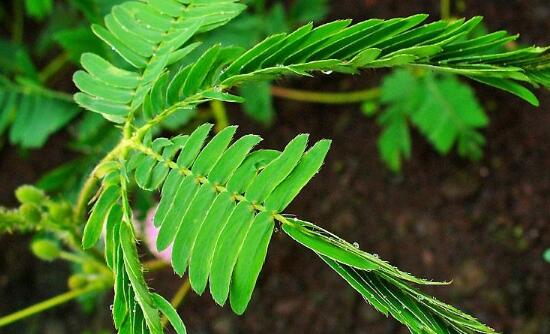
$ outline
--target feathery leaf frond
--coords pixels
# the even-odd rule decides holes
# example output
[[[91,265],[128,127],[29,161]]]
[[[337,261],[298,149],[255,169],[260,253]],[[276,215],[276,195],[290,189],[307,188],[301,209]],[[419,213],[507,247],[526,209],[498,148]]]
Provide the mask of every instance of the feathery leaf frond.
[[[212,126],[205,123],[188,136],[180,136],[170,139],[160,138],[133,146],[139,152],[131,158],[130,168],[135,169],[134,176],[138,185],[147,190],[156,189],[163,183],[161,200],[155,217],[155,225],[160,228],[157,244],[160,251],[173,244],[172,267],[181,276],[189,266],[190,281],[193,289],[199,293],[203,292],[210,276],[210,290],[216,302],[223,305],[231,292],[231,304],[236,313],[242,313],[247,305],[264,260],[274,225],[274,217],[288,205],[301,189],[319,170],[330,145],[330,141],[324,140],[318,142],[306,151],[307,135],[301,135],[292,140],[282,152],[267,150],[250,151],[262,138],[248,134],[229,145],[237,127],[227,127],[206,143],[206,138]],[[96,206],[102,201],[103,196],[98,199]]]
[[[100,113],[114,122],[123,122],[126,117],[140,107],[155,82],[168,66],[179,61],[195,48],[197,44],[186,44],[196,33],[210,30],[224,24],[240,13],[245,7],[233,0],[200,1],[150,0],[146,2],[131,1],[114,6],[110,14],[105,17],[105,27],[98,25],[92,25],[93,32],[106,43],[135,70],[125,70],[117,67],[97,55],[87,53],[83,55],[81,61],[85,71],[75,72],[74,79],[77,86],[82,92],[75,94],[75,100],[85,108]]]
[[[17,84],[8,81],[0,77],[0,135],[9,127],[9,139],[12,144],[17,144],[24,148],[36,148],[40,147],[45,143],[49,136],[60,129],[74,118],[80,110],[70,98],[57,92],[49,90],[40,86],[33,82],[20,78]]]
[[[289,217],[288,224],[283,224],[283,230],[294,239],[314,252],[363,296],[366,301],[383,314],[390,315],[408,327],[412,333],[494,333],[493,329],[484,325],[474,318],[449,305],[443,303],[434,298],[423,293],[412,287],[411,283],[426,285],[445,283],[433,282],[419,279],[401,271],[375,256],[364,252],[345,241],[313,224]]]

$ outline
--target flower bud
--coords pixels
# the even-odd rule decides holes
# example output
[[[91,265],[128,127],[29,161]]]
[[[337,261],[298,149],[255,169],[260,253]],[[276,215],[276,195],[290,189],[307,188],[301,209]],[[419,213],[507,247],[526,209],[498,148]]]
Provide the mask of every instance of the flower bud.
[[[35,256],[45,261],[53,261],[58,257],[60,253],[60,249],[57,243],[51,240],[45,239],[39,239],[31,242],[31,249]]]
[[[43,204],[47,199],[47,197],[42,190],[30,185],[23,185],[16,189],[15,194],[16,197],[20,203],[29,203],[34,204],[39,206]]]
[[[19,210],[24,219],[32,223],[38,223],[41,219],[41,213],[37,206],[33,204],[29,203],[24,203],[20,206]]]

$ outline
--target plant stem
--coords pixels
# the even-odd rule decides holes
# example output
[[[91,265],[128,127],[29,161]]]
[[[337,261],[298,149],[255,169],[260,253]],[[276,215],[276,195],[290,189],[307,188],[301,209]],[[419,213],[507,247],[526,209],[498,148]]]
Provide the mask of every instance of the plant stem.
[[[13,17],[12,36],[12,42],[19,44],[22,42],[23,34],[23,10],[22,5],[23,7],[23,1],[15,0],[13,2],[13,11],[14,19]]]
[[[143,267],[145,271],[151,272],[152,271],[156,271],[165,268],[169,265],[168,263],[162,260],[156,259],[148,261],[147,261],[143,263]]]
[[[177,309],[178,307],[184,299],[190,290],[190,283],[188,278],[186,278],[171,300],[171,305],[175,308],[173,309]],[[167,318],[163,316],[161,320],[161,323],[164,328],[168,322]]]
[[[380,94],[380,88],[373,88],[364,90],[340,93],[336,92],[323,92],[300,90],[274,86],[271,89],[271,94],[277,97],[299,101],[326,104],[350,104],[374,100],[378,98]]]
[[[442,20],[449,20],[451,15],[451,0],[441,0],[440,3],[440,15]]]
[[[216,125],[215,127],[215,131],[218,132],[220,131],[229,125],[226,111],[224,103],[220,101],[216,100],[212,100],[210,103],[211,108],[215,121]]]
[[[2,327],[28,317],[54,307],[69,301],[85,294],[95,291],[101,290],[105,288],[105,284],[95,284],[81,289],[77,289],[66,292],[46,300],[38,303],[26,308],[0,318],[0,327]]]
[[[41,70],[38,75],[40,81],[43,83],[47,82],[49,78],[55,74],[64,67],[64,65],[68,62],[70,58],[68,53],[64,52],[56,57]]]

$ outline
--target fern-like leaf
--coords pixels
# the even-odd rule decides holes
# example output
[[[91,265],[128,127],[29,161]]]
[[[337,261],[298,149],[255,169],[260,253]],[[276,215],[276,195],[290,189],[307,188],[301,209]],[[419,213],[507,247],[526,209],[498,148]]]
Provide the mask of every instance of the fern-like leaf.
[[[16,84],[0,78],[0,135],[9,127],[9,139],[11,144],[18,145],[24,148],[36,148],[40,147],[45,143],[49,136],[60,129],[74,118],[80,110],[77,105],[64,95],[44,88],[31,81],[19,78],[18,84]]]
[[[428,281],[416,278],[401,271],[375,256],[364,252],[329,232],[310,223],[289,217],[287,224],[283,224],[283,230],[295,240],[312,250],[364,297],[366,301],[383,314],[390,315],[408,327],[411,333],[494,333],[493,329],[484,325],[474,318],[449,305],[443,303],[434,298],[423,293],[412,287],[410,283],[425,285],[442,283]]]
[[[149,190],[157,188],[163,183],[161,200],[153,223],[160,228],[157,244],[160,251],[173,244],[172,267],[181,276],[189,266],[189,277],[193,289],[199,293],[203,292],[210,276],[210,290],[215,300],[221,305],[225,303],[231,290],[230,304],[236,313],[242,313],[249,301],[257,278],[264,261],[274,225],[274,217],[286,207],[299,191],[319,169],[330,145],[330,141],[320,141],[306,152],[307,135],[299,135],[281,152],[270,150],[249,151],[262,139],[253,135],[244,136],[229,146],[237,127],[227,127],[205,144],[206,138],[212,126],[205,123],[188,136],[180,136],[171,139],[160,138],[133,146],[139,152],[131,158],[130,168],[135,168],[134,174],[138,185]]]
[[[473,93],[471,88],[461,83],[455,76],[447,75],[436,76],[431,73],[425,73],[418,77],[406,69],[400,69],[386,77],[381,88],[381,102],[386,106],[385,110],[381,111],[377,119],[383,130],[378,142],[379,150],[383,159],[392,170],[399,171],[401,163],[401,158],[409,158],[411,149],[409,129],[409,123],[417,127],[438,152],[446,155],[455,144],[460,155],[474,160],[481,158],[484,139],[479,130],[487,125],[488,118]],[[405,91],[402,87],[409,87]]]
[[[152,85],[169,65],[178,62],[197,46],[196,42],[183,47],[197,32],[208,31],[226,23],[241,12],[245,7],[234,0],[200,1],[187,1],[165,0],[150,0],[146,2],[129,1],[113,7],[112,12],[105,17],[105,27],[98,25],[92,26],[94,33],[105,42],[135,70],[126,70],[118,68],[99,56],[92,54],[83,54],[81,61],[85,71],[77,71],[74,76],[75,83],[82,92],[75,94],[75,100],[85,108],[100,113],[112,121],[123,122],[126,116],[133,113],[140,106],[151,89]]]

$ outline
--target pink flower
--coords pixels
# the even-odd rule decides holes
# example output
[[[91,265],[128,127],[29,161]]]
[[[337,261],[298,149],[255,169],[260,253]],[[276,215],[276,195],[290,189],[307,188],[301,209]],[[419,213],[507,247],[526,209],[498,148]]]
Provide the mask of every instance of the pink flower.
[[[156,244],[159,232],[159,228],[154,226],[154,218],[156,211],[157,205],[149,210],[146,216],[143,229],[144,233],[144,239],[146,244],[148,248],[155,257],[164,261],[170,264],[172,252],[172,244],[166,249],[160,252],[157,249]]]

